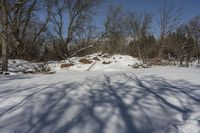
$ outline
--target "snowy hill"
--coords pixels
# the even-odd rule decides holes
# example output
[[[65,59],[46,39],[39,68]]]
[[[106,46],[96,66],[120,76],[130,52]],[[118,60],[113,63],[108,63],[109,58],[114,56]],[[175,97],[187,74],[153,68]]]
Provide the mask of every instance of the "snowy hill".
[[[107,54],[95,53],[97,54],[88,55],[84,57],[74,57],[67,60],[61,62],[61,66],[63,64],[73,64],[73,66],[68,67],[60,69],[59,68],[59,63],[53,67],[52,67],[52,63],[49,64],[54,70],[61,70],[78,71],[115,71],[127,69],[130,69],[130,66],[142,63],[142,62],[137,59],[127,55],[114,55],[110,56]]]
[[[16,60],[9,60],[9,66],[8,64],[10,74],[23,73],[53,73],[61,71],[77,71],[81,72],[88,71],[121,71],[138,68],[148,68],[151,66],[139,60],[136,58],[131,57],[133,56],[114,54],[116,55],[111,55],[100,53],[94,53],[94,54],[83,56],[85,57],[75,57],[69,58],[65,60],[59,61],[40,62],[35,63],[37,62],[32,63],[27,61],[15,59]],[[162,64],[170,65],[168,66],[173,65],[171,66],[177,65],[178,67],[178,62],[169,62],[165,63],[166,61]],[[198,65],[198,61],[190,63],[190,67],[196,68]],[[149,62],[150,65],[153,62]]]
[[[21,60],[9,60],[9,71],[12,72],[32,73],[37,73],[45,71],[56,71],[54,72],[61,71],[118,71],[128,69],[132,69],[131,66],[133,66],[136,64],[142,64],[142,62],[137,59],[127,55],[115,55],[109,56],[108,54],[96,53],[94,54],[89,55],[82,57],[73,57],[66,60],[60,61],[50,61],[46,63],[31,63],[27,61]]]

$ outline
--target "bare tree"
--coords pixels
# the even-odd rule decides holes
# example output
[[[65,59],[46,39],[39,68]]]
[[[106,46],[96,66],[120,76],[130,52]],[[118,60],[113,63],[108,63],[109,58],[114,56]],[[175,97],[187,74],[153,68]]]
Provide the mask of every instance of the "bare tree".
[[[178,25],[179,25],[181,17],[180,9],[176,9],[174,6],[170,6],[166,5],[160,10],[160,13],[158,21],[157,21],[159,29],[159,47],[160,45],[159,53],[158,55],[160,59],[162,58],[163,42],[164,38],[170,33],[175,30]]]
[[[189,22],[187,25],[188,34],[190,34],[194,40],[194,46],[195,44],[194,49],[193,51],[195,55],[198,60],[198,66],[200,63],[200,15],[199,15],[195,17],[190,21]]]
[[[106,17],[105,22],[104,20],[105,34],[105,38],[107,42],[105,47],[107,50],[107,52],[111,53],[111,54],[116,52],[120,52],[121,48],[123,43],[122,42],[125,38],[125,29],[124,13],[122,7],[123,6],[118,5],[120,6],[109,5],[107,10]]]
[[[55,33],[55,35],[49,34],[53,37],[51,38],[54,39],[56,38],[54,36],[59,39],[59,43],[62,45],[64,45],[65,41],[64,36],[64,22],[63,18],[64,14],[66,11],[66,2],[64,1],[55,0],[53,4],[53,9],[51,17],[51,21],[53,24],[53,29]],[[54,40],[53,40],[54,42],[56,41]]]
[[[9,48],[10,54],[11,52],[13,56],[16,56],[20,54],[27,54],[26,52],[29,47],[30,45],[31,47],[35,45],[39,39],[41,34],[46,31],[46,28],[48,23],[50,19],[50,15],[51,5],[49,0],[41,1],[43,0],[18,0],[14,2],[9,2],[8,22],[9,28],[9,37],[11,42],[10,43]],[[38,17],[39,11],[42,11],[46,17],[43,22],[38,19]],[[25,46],[28,44],[29,46]]]
[[[187,60],[186,61],[188,65],[189,61],[188,59],[192,57],[189,57],[191,52],[193,51],[188,52],[187,48],[188,50],[191,46],[192,48],[193,43],[192,45],[190,41],[189,43],[191,44],[188,44],[188,42],[190,38],[190,36],[187,36],[187,27],[184,25],[183,25],[179,27],[179,29],[178,27],[176,32],[175,35],[175,41],[174,39],[172,43],[176,44],[177,45],[173,47],[177,47],[178,54],[178,58],[180,62],[180,65],[183,65],[183,62],[186,57],[187,57]]]
[[[1,35],[2,45],[2,71],[7,71],[8,69],[8,55],[7,51],[8,41],[7,35],[8,31],[8,7],[7,0],[1,0],[2,20],[1,19],[2,25],[2,33],[0,35]]]
[[[141,40],[145,38],[147,36],[148,36],[149,31],[151,22],[152,22],[152,16],[149,14],[141,14],[133,12],[129,12],[127,19],[128,27],[130,35],[135,43],[136,43],[138,51],[138,55],[140,59],[142,59],[141,48]]]
[[[102,0],[66,0],[62,1],[58,0],[54,0],[54,6],[52,16],[52,22],[56,35],[50,35],[53,36],[57,36],[63,46],[62,48],[63,54],[63,55],[68,56],[69,56],[69,46],[75,37],[74,34],[80,29],[82,29],[80,27],[84,25],[90,15],[92,15],[93,11],[92,9],[98,5]],[[67,22],[63,20],[64,17],[67,18]]]
[[[123,11],[122,6],[118,5],[120,6],[117,6],[109,5],[107,10],[106,19],[104,23],[105,29],[105,30],[107,33],[107,35],[111,34],[112,32],[116,32],[120,30],[119,28],[120,28],[122,24],[121,22],[123,14]]]

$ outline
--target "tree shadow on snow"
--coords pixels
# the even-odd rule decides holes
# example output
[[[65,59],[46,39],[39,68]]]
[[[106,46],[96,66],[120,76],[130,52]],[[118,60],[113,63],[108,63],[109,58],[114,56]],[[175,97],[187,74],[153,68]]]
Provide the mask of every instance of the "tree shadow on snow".
[[[104,78],[91,77],[80,83],[74,83],[74,82],[66,84],[63,83],[51,84],[38,90],[32,91],[33,88],[29,88],[21,89],[25,92],[31,90],[31,93],[22,98],[22,100],[15,105],[5,109],[0,108],[0,132],[25,133],[86,133],[144,133],[169,132],[172,127],[175,131],[177,120],[175,117],[176,114],[181,114],[183,119],[187,120],[189,116],[196,108],[200,108],[200,86],[194,85],[186,81],[172,81],[159,77],[150,76],[141,78],[138,77],[134,74],[129,73],[129,74],[122,73],[120,74],[114,74],[111,76],[104,75]],[[7,98],[9,95],[0,98]]]
[[[17,75],[0,75],[0,81],[1,85],[3,83],[5,83],[5,81],[20,80],[27,79],[32,77],[32,75],[28,74],[21,74]]]

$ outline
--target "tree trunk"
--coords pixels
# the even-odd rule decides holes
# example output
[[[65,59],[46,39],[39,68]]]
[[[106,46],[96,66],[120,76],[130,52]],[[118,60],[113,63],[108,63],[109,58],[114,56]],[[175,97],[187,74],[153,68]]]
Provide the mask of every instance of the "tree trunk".
[[[186,58],[186,67],[189,67],[190,55],[187,55]]]
[[[179,55],[180,57],[180,65],[182,66],[183,65],[184,57],[183,51],[183,47],[181,47],[181,51]]]
[[[161,61],[162,58],[162,54],[163,50],[162,42],[162,38],[159,43],[159,46],[158,57]]]
[[[198,62],[197,66],[200,67],[200,52],[198,52],[197,58]]]
[[[140,43],[141,45],[140,40],[142,38],[138,37],[139,38],[137,42],[136,43],[137,46],[139,59],[142,60],[142,56],[140,47]]]
[[[138,43],[137,43],[138,54],[140,61],[142,58],[141,52],[140,48],[140,44]]]
[[[2,71],[7,71],[8,69],[8,59],[7,50],[7,46],[5,37],[3,37],[2,40]]]
[[[183,55],[180,55],[180,65],[182,66],[183,65],[183,61],[184,59]]]
[[[7,48],[8,44],[7,33],[7,22],[8,24],[7,20],[8,22],[7,17],[7,0],[1,0],[2,8],[2,34],[3,32],[2,39],[2,71],[7,71],[8,69],[8,57],[7,50],[8,52]]]

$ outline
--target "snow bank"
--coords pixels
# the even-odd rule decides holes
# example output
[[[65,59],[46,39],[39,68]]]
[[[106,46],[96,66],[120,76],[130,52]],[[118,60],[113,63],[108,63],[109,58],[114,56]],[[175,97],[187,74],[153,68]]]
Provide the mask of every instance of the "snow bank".
[[[53,67],[54,70],[61,70],[78,71],[118,71],[128,69],[130,69],[130,65],[131,66],[135,64],[141,64],[142,62],[137,59],[127,55],[115,55],[109,56],[108,54],[97,53],[89,55],[88,55],[84,57],[74,57],[67,60],[63,60],[62,63],[63,64],[73,63],[75,65],[68,68],[60,69],[58,68],[60,64],[54,64]],[[85,64],[80,62],[81,59],[86,59],[93,62],[90,64]]]
[[[23,73],[35,73],[50,72],[51,70],[50,66],[47,65],[49,64],[44,63],[40,62],[42,63],[32,63],[27,61],[15,59],[16,60],[9,60],[8,65],[8,72],[9,70],[10,74]]]
[[[61,71],[108,71],[118,71],[132,68],[129,66],[132,66],[136,64],[142,64],[142,62],[137,59],[127,55],[115,55],[109,56],[108,54],[96,53],[94,54],[89,55],[82,57],[73,57],[66,60],[58,61],[50,61],[46,63],[32,63],[27,61],[15,59],[16,60],[9,60],[8,69],[9,67],[9,72],[14,73],[20,73],[18,72],[27,73],[39,73],[44,71],[47,69],[49,69],[49,71],[56,71],[54,72]],[[84,59],[89,61],[92,63],[84,63],[79,61],[82,59]],[[63,67],[62,69],[62,65],[64,65],[69,66],[66,64],[73,64],[72,66],[68,67]]]
[[[9,64],[8,65],[10,74],[23,73],[41,73],[45,72],[48,73],[52,73],[60,71],[77,71],[81,72],[88,71],[122,71],[130,69],[139,68],[149,68],[150,66],[137,59],[127,55],[122,55],[116,54],[111,56],[107,54],[100,53],[96,53],[94,54],[89,55],[82,57],[73,57],[66,60],[58,61],[53,61],[36,63],[32,63],[27,61],[15,59],[16,60],[9,60]],[[190,63],[190,67],[193,68],[197,68],[198,64],[197,60],[194,62]],[[86,63],[79,61],[83,59],[89,62],[90,63]]]

